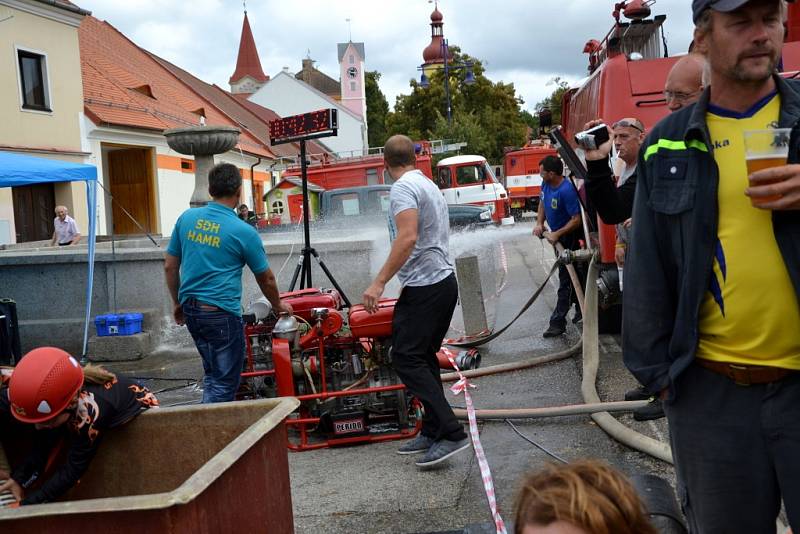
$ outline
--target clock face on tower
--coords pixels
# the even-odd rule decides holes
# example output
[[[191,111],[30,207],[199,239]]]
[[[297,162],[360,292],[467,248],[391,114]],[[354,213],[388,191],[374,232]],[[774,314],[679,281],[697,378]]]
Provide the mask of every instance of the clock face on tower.
[[[348,76],[352,79],[356,78],[358,74],[358,71],[356,67],[349,67],[347,71]]]

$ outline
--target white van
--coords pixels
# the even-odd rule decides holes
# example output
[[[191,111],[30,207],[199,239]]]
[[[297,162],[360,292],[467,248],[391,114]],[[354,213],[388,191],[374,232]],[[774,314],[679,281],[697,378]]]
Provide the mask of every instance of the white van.
[[[493,220],[498,224],[509,214],[509,200],[505,188],[500,184],[491,168],[484,157],[476,155],[461,155],[443,159],[438,163],[434,177],[434,181],[442,192],[448,204],[461,204],[484,205],[490,208]]]

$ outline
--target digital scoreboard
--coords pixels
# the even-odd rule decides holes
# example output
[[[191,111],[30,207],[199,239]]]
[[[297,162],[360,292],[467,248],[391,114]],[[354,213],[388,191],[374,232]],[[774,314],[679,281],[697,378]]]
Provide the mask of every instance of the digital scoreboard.
[[[338,117],[336,109],[325,109],[317,111],[276,119],[269,122],[269,128],[270,140],[273,145],[298,141],[302,140],[336,135],[338,127]]]

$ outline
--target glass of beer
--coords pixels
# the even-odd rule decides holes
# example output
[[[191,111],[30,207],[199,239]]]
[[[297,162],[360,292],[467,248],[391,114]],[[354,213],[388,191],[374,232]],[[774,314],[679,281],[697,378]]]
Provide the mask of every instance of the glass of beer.
[[[787,165],[791,128],[772,128],[770,129],[744,131],[744,139],[747,171],[748,175],[765,169]],[[778,195],[769,197],[751,198],[751,205],[756,206],[779,199]],[[777,182],[781,180],[776,180],[772,182],[760,182],[759,186]]]

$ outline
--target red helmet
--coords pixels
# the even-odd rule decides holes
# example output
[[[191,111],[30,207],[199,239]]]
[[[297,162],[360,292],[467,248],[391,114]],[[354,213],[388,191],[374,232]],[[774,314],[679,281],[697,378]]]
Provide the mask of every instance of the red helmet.
[[[13,415],[17,419],[26,423],[42,423],[59,415],[70,403],[82,386],[84,377],[82,368],[76,360],[66,352],[60,349],[51,347],[41,347],[28,352],[16,366],[10,381],[8,393]]]

